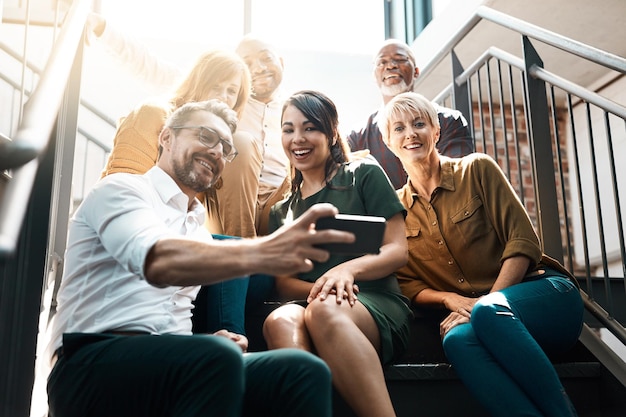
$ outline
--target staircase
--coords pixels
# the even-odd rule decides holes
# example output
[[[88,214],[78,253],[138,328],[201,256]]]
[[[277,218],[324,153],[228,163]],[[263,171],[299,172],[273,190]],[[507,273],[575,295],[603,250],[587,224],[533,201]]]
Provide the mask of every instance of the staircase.
[[[423,59],[417,90],[448,106],[461,110],[470,122],[477,151],[491,155],[501,165],[533,219],[548,254],[562,261],[579,279],[585,304],[585,326],[577,346],[560,356],[551,358],[580,416],[626,416],[626,330],[626,249],[623,226],[626,197],[626,171],[617,167],[626,157],[626,109],[621,91],[626,91],[626,59],[548,30],[484,5],[473,11],[434,49],[428,30],[417,38],[413,47]],[[74,162],[89,159],[79,152],[108,152],[103,142],[78,123],[78,112],[86,109],[110,127],[113,122],[80,97],[82,46],[81,32],[89,5],[87,1],[75,0],[48,29],[57,37],[45,68],[38,70],[13,46],[0,39],[0,52],[33,76],[28,86],[16,80],[8,65],[0,67],[0,94],[4,103],[11,103],[11,121],[0,124],[0,338],[0,416],[28,416],[34,378],[38,333],[54,310],[51,294],[59,280],[65,241],[65,230],[72,205],[72,188],[84,186],[85,171]],[[486,416],[454,373],[443,354],[438,334],[433,334],[428,318],[420,317],[413,322],[412,343],[404,358],[384,371],[398,416]],[[511,49],[497,45],[499,37],[484,37],[485,24],[516,38],[518,47]],[[249,318],[251,348],[262,349],[258,331],[263,312],[252,312]],[[585,21],[584,7],[599,8],[577,0],[560,4]],[[603,10],[609,20],[626,12],[620,2],[607,1]],[[335,412],[339,417],[352,414],[338,398]],[[591,74],[592,83],[572,78],[577,73]],[[17,91],[28,97],[28,106],[14,99]],[[426,42],[435,53],[419,54]],[[524,6],[541,10],[538,0]],[[476,40],[488,38],[485,46]],[[498,6],[499,0],[484,3]]]

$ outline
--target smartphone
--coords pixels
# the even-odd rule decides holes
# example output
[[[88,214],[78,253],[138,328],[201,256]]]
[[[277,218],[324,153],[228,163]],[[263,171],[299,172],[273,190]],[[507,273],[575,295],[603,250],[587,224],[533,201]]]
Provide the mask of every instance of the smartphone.
[[[316,230],[327,229],[332,229],[348,231],[354,234],[356,239],[353,243],[333,243],[318,245],[318,247],[323,248],[333,253],[344,254],[379,254],[382,243],[386,225],[386,221],[385,217],[342,214],[338,214],[333,217],[325,217],[317,220],[316,225]]]

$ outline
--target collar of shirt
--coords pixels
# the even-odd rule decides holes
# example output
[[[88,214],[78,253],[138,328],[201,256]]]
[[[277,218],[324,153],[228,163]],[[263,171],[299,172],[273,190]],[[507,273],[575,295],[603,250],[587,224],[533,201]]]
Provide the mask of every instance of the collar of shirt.
[[[284,100],[283,95],[279,92],[277,92],[272,100],[267,103],[262,102],[258,100],[251,96],[250,96],[246,105],[248,105],[251,103],[258,105],[264,106],[268,106],[278,104],[282,106]]]
[[[438,188],[444,189],[450,191],[455,191],[454,175],[454,171],[453,167],[454,161],[446,156],[440,155],[441,176]],[[405,207],[411,208],[418,197],[418,193],[412,185],[409,177],[405,186],[398,190],[399,197]]]
[[[455,163],[451,158],[441,155],[440,156],[441,175],[439,187],[440,188],[450,191],[455,191],[454,176],[454,171],[453,164]]]
[[[188,209],[189,198],[182,191],[171,176],[164,171],[159,166],[155,166],[148,171],[144,175],[149,178],[152,183],[155,184],[155,190],[163,202],[167,204],[173,205],[182,211],[186,211],[193,212],[197,217],[201,225],[204,222],[205,210],[199,200],[195,197],[190,209]]]

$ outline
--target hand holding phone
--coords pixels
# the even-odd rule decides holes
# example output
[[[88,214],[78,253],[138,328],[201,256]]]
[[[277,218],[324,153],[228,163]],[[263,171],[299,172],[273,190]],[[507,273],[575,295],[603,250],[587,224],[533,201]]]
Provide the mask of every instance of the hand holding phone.
[[[352,243],[332,243],[319,245],[318,247],[323,248],[333,253],[346,254],[379,254],[382,243],[386,225],[386,221],[385,217],[342,214],[338,214],[333,217],[325,217],[317,220],[316,225],[316,230],[327,229],[332,229],[345,231],[349,231],[355,235],[355,241]]]

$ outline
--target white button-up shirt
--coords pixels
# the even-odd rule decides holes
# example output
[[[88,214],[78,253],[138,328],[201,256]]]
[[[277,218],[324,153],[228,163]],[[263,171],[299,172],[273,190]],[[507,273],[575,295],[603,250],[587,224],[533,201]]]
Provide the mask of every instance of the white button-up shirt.
[[[144,175],[122,174],[110,175],[99,181],[77,210],[70,223],[62,282],[58,294],[58,308],[53,320],[50,342],[47,351],[49,357],[61,345],[63,333],[79,332],[94,333],[110,330],[147,332],[154,334],[191,334],[191,308],[200,287],[176,287],[156,288],[145,280],[144,266],[147,255],[154,244],[162,238],[186,236],[190,238],[210,240],[211,236],[203,225],[205,209],[197,199],[192,205],[192,209],[188,210],[188,198],[168,174],[158,167],[154,167]]]

